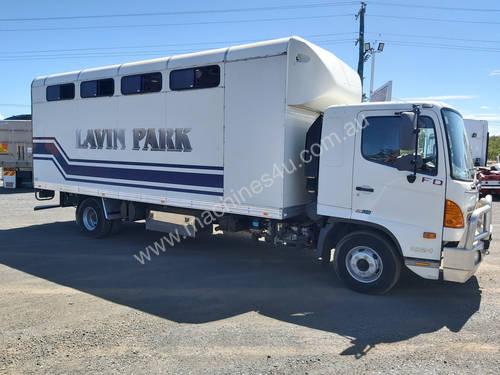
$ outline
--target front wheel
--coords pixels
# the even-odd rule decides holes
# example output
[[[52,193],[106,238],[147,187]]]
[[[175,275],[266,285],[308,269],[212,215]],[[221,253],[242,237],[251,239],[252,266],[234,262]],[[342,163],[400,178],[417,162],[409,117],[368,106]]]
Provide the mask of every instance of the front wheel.
[[[112,221],[105,218],[104,211],[100,202],[93,198],[87,198],[78,205],[76,212],[76,220],[79,225],[82,232],[90,237],[101,238],[109,235],[112,229]]]
[[[349,234],[339,241],[335,250],[334,264],[334,268],[337,275],[348,287],[358,292],[369,294],[383,294],[387,292],[396,284],[399,279],[401,271],[401,259],[394,245],[384,237],[378,234],[367,231],[358,231]]]

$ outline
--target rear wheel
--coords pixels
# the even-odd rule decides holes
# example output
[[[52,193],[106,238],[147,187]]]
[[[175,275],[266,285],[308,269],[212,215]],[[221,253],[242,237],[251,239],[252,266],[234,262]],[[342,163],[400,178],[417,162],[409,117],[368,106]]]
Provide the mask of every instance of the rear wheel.
[[[335,251],[334,266],[337,275],[347,286],[356,291],[369,294],[383,294],[387,292],[396,284],[399,279],[401,271],[401,259],[394,245],[383,236],[369,231],[358,231],[347,235],[338,243]]]
[[[107,236],[112,231],[112,220],[106,220],[102,204],[93,198],[87,198],[78,205],[76,213],[76,220],[79,225],[82,232],[91,237],[100,238]]]

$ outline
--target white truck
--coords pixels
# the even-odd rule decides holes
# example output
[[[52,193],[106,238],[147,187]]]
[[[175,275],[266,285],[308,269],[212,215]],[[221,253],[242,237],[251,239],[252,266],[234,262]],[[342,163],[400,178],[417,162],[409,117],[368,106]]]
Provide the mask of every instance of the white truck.
[[[479,200],[470,151],[461,114],[441,103],[361,103],[361,86],[357,73],[331,53],[296,36],[283,39],[159,59],[40,77],[32,82],[34,146],[34,178],[38,199],[51,199],[59,191],[59,204],[37,208],[76,206],[76,220],[84,233],[98,238],[106,235],[121,221],[146,220],[146,228],[191,237],[215,224],[221,231],[247,231],[274,244],[304,246],[314,249],[325,266],[332,262],[337,275],[352,289],[365,293],[384,294],[396,284],[403,265],[426,279],[443,279],[463,283],[473,275],[488,250],[491,234],[491,196]]]
[[[32,140],[32,124],[31,120],[21,120],[22,116],[17,116],[0,121],[0,167],[2,171],[3,188],[14,189],[19,186],[32,187],[32,151],[33,147]]]
[[[468,137],[471,148],[472,157],[475,166],[486,166],[488,159],[488,144],[489,136],[488,125],[488,121],[484,120],[464,119],[464,123],[465,127]]]

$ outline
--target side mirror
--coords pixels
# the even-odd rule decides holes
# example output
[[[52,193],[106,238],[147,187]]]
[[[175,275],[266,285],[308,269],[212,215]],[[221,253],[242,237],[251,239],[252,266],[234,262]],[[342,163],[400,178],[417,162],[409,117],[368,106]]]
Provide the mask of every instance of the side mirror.
[[[402,121],[401,120],[400,133],[400,148],[404,150],[409,150],[414,149],[415,145],[415,121],[416,117],[415,113],[411,112],[403,112],[400,114]]]
[[[411,129],[416,130],[416,116],[415,112],[401,112],[400,115],[404,123],[404,127],[411,127]]]
[[[416,168],[417,170],[423,167],[423,158],[419,155],[415,156],[414,154],[409,154],[398,157],[394,162],[394,166],[400,171],[414,171]]]
[[[413,149],[414,155],[406,155],[402,157],[400,161],[396,160],[394,164],[398,170],[404,170],[413,171],[413,174],[407,176],[408,183],[414,183],[416,179],[417,170],[423,166],[423,160],[421,156],[417,155],[418,141],[418,135],[419,131],[418,126],[420,109],[417,105],[413,105],[413,111],[400,112],[398,113],[402,120],[400,131],[400,149],[410,150]],[[413,146],[409,145],[413,142]]]

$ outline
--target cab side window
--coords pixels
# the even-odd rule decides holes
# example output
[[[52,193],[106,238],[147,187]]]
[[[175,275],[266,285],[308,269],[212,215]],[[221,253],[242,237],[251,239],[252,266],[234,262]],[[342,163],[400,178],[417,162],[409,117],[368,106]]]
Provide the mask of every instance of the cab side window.
[[[395,163],[397,159],[406,155],[414,153],[415,141],[415,136],[412,130],[405,126],[400,116],[380,116],[378,117],[369,117],[365,119],[362,134],[362,154],[365,159],[377,163],[386,165],[395,168]],[[437,175],[437,150],[435,126],[431,118],[426,116],[420,116],[419,121],[419,128],[417,154],[421,156],[423,160],[423,166],[417,170],[420,173],[432,175]]]

